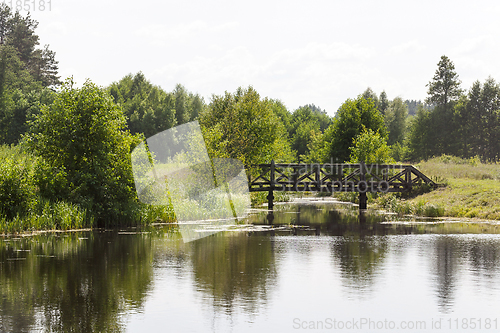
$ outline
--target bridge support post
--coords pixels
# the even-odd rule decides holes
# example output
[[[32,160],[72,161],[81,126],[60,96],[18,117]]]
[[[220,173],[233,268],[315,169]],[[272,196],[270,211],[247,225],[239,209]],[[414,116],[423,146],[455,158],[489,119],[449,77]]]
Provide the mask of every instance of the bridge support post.
[[[274,195],[272,190],[268,192],[268,197],[267,195],[268,203],[268,210],[272,212],[273,210],[274,202],[273,204],[274,199]]]
[[[366,210],[367,208],[367,197],[366,192],[359,192],[359,210]]]
[[[273,223],[274,217],[273,209],[274,207],[274,195],[273,190],[274,192],[275,176],[275,164],[274,160],[272,160],[270,166],[270,189],[268,193],[267,200],[268,198],[268,212],[267,219],[270,225],[271,224]]]
[[[274,160],[272,160],[270,166],[270,186],[269,193],[267,197],[268,201],[268,210],[272,212],[273,210],[273,206],[274,196],[273,191],[275,187],[275,164]]]
[[[367,208],[367,198],[366,191],[369,189],[365,188],[362,192],[358,184],[359,196],[359,210],[366,210]],[[360,163],[360,181],[364,182],[366,185],[366,168],[365,164],[362,160]]]

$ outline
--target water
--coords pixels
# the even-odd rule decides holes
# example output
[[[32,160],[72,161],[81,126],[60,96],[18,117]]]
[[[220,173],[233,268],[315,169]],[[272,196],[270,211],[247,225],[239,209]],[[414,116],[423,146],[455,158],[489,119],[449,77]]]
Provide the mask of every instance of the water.
[[[265,214],[257,212],[249,220],[258,226],[240,228],[246,230],[221,233],[189,243],[183,242],[176,227],[164,226],[139,230],[105,231],[44,234],[29,237],[0,239],[0,332],[68,331],[85,332],[99,331],[152,332],[286,332],[309,331],[380,332],[394,331],[435,332],[500,332],[500,237],[497,224],[480,224],[463,221],[421,221],[417,224],[370,212],[360,224],[353,209],[334,207],[330,202],[277,207],[273,228],[268,228]]]

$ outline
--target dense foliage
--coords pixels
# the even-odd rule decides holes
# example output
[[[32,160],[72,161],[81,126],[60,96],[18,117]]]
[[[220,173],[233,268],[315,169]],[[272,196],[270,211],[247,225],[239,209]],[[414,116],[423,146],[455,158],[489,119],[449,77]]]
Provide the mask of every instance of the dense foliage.
[[[384,137],[370,129],[366,129],[354,139],[353,146],[349,148],[351,149],[350,159],[350,163],[356,163],[363,162],[367,164],[389,164],[395,162],[391,157],[390,150]]]
[[[383,117],[376,107],[372,98],[366,98],[361,95],[356,99],[349,99],[339,108],[331,126],[325,132],[322,139],[321,150],[321,162],[332,162],[341,163],[349,160],[350,150],[356,137],[366,130],[371,130],[375,133],[379,133],[385,140],[387,137],[387,132]]]
[[[483,85],[477,80],[466,94],[460,87],[460,82],[454,66],[449,58],[443,56],[438,64],[438,68],[435,75],[428,85],[429,89],[427,103],[431,104],[431,108],[419,107],[415,116],[411,121],[407,140],[410,153],[408,157],[413,160],[425,159],[443,154],[449,154],[466,158],[477,156],[484,161],[498,161],[500,157],[500,146],[498,142],[500,126],[500,85],[490,76]]]
[[[182,85],[178,84],[175,88],[173,92],[166,92],[159,87],[152,84],[146,79],[143,73],[140,72],[135,75],[127,75],[118,82],[112,83],[108,89],[109,93],[113,96],[115,102],[121,106],[127,119],[127,124],[132,134],[142,133],[147,137],[151,136],[157,133],[170,128],[190,121],[196,119],[204,106],[204,101],[199,95],[188,92]]]
[[[249,165],[261,163],[269,163],[272,159],[283,162],[290,161],[293,157],[287,137],[286,129],[280,119],[273,111],[274,102],[267,99],[262,99],[255,89],[251,87],[245,89],[240,88],[234,93],[227,92],[222,96],[213,95],[211,102],[206,111],[200,115],[200,121],[209,153],[212,157],[233,158],[241,160],[244,164]]]
[[[38,23],[31,19],[29,15],[23,17],[17,12],[13,14],[11,9],[4,2],[0,6],[0,143],[16,143],[27,129],[26,123],[39,112],[41,105],[52,102],[54,96],[52,89],[60,84],[58,74],[58,63],[55,59],[55,54],[47,45],[42,49],[36,48],[39,44],[39,37],[34,33]]]
[[[40,192],[41,183],[43,182],[39,168],[43,164],[41,158],[36,157],[21,150],[19,146],[14,147],[0,146],[0,231],[7,232],[15,232],[34,229],[38,230],[47,229],[73,229],[92,225],[93,219],[85,210],[76,205],[62,201],[52,201],[42,196]]]
[[[44,106],[40,114],[32,124],[30,132],[26,137],[26,145],[38,156],[42,157],[47,164],[45,172],[46,182],[41,189],[42,194],[54,200],[67,200],[93,212],[96,221],[103,225],[127,221],[134,217],[131,211],[134,206],[135,190],[131,168],[130,154],[132,146],[139,140],[126,130],[126,121],[121,110],[105,91],[88,81],[80,89],[74,88],[73,81],[69,79],[63,85],[54,102],[49,106]]]

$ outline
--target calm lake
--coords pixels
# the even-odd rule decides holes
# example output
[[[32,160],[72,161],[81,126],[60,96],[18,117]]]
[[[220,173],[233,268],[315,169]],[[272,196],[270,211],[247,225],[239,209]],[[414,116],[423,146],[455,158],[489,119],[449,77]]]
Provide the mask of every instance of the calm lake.
[[[158,226],[142,229],[42,234],[28,237],[0,238],[0,332],[119,332],[290,332],[313,331],[374,332],[500,332],[500,224],[486,222],[406,220],[369,211],[360,221],[355,207],[319,199],[277,206],[272,226],[268,225],[265,212],[255,211],[242,226],[185,244],[176,226]]]

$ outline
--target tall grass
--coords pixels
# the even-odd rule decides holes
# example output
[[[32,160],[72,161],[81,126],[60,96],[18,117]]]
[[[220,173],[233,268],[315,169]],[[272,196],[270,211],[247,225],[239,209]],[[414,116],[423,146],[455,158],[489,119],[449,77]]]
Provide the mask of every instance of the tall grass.
[[[153,205],[141,204],[140,207],[139,220],[139,224],[147,224],[155,222],[170,222],[175,221],[175,216],[174,211],[172,205]]]
[[[446,184],[447,186],[418,196],[407,200],[395,200],[394,194],[383,196],[376,203],[389,210],[402,214],[411,214],[427,216],[442,216],[489,219],[494,220],[500,219],[500,165],[496,163],[482,163],[478,157],[465,159],[448,155],[443,155],[419,163],[417,167],[425,174],[437,182]]]
[[[54,203],[41,199],[37,204],[40,208],[29,212],[28,214],[20,215],[19,214],[12,218],[7,218],[4,216],[0,216],[0,233],[14,234],[25,231],[46,230],[65,230],[78,229],[92,226],[93,222],[92,217],[87,216],[87,212],[76,205],[64,202],[58,202]]]
[[[37,158],[24,152],[18,147],[0,146],[0,233],[17,233],[23,231],[56,229],[65,230],[92,226],[93,220],[87,212],[76,205],[62,201],[52,202],[42,197],[39,192],[35,175]]]
[[[420,197],[415,200],[407,200],[401,199],[401,197],[393,193],[389,193],[379,197],[376,201],[376,204],[387,210],[394,212],[400,215],[413,215],[429,217],[441,217],[445,215],[445,209],[443,205],[430,202]]]
[[[468,159],[447,155],[443,155],[419,163],[417,166],[424,174],[433,176],[436,179],[446,182],[452,179],[492,180],[500,180],[500,164],[496,163],[481,163],[479,157],[475,157]]]

